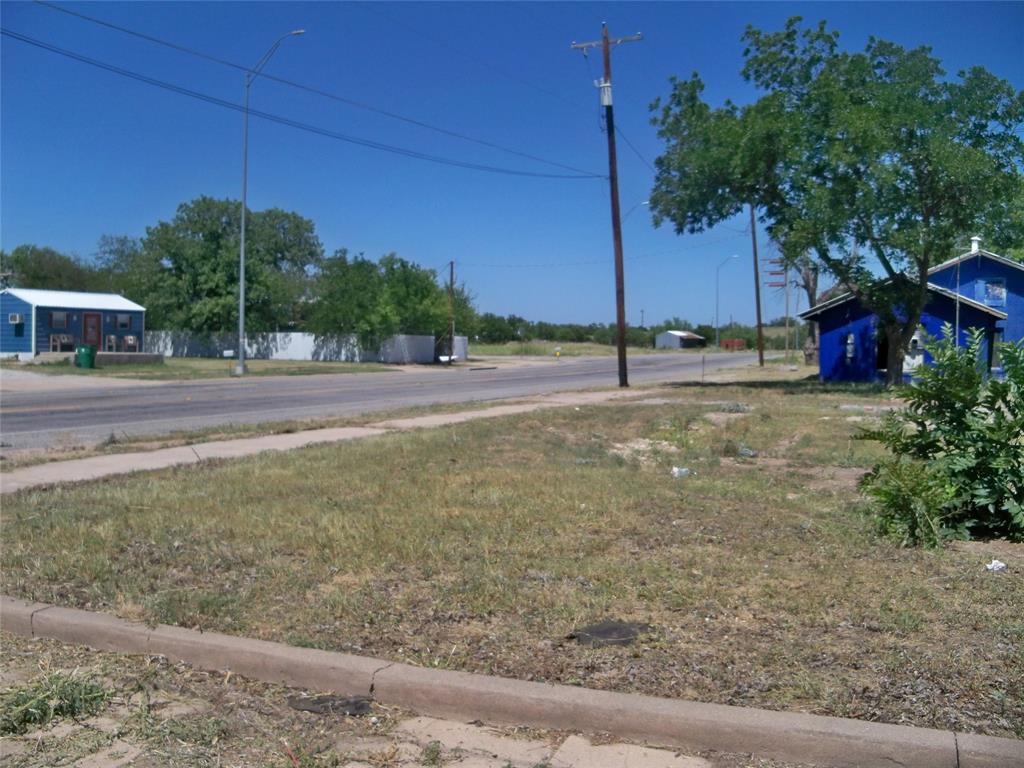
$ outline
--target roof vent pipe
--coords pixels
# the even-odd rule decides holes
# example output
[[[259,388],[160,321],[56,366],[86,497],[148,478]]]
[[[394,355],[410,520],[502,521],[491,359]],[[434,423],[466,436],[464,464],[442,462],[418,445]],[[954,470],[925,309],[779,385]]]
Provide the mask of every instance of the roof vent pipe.
[[[971,239],[971,254],[978,253],[980,249],[980,245],[982,238],[979,236],[972,236]]]

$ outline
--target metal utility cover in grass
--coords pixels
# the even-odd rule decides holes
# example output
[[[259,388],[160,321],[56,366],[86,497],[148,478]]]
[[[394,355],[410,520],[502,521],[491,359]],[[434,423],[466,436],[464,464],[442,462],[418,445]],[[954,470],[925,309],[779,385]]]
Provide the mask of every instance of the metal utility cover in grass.
[[[649,632],[652,628],[649,624],[611,620],[605,620],[580,629],[568,636],[569,639],[574,639],[581,645],[594,648],[610,646],[623,646],[632,644],[641,634]]]

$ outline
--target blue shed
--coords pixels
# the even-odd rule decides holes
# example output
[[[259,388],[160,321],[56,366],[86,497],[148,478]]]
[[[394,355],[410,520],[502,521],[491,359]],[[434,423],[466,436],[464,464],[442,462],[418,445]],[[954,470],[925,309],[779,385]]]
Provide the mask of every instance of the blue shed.
[[[995,343],[999,341],[1019,341],[1024,335],[1024,265],[981,250],[975,237],[971,252],[931,269],[928,287],[929,298],[920,319],[920,326],[927,335],[940,338],[943,324],[948,323],[959,330],[958,344],[965,343],[969,328],[982,328],[985,340],[983,354],[989,367],[993,367]],[[884,381],[887,356],[886,338],[878,329],[878,317],[866,308],[850,293],[843,293],[800,314],[801,318],[818,321],[819,327],[819,370],[822,381]],[[928,362],[928,357],[921,347],[922,339],[917,334],[904,358],[904,375],[909,375],[917,365]]]
[[[0,292],[0,355],[34,356],[40,353],[72,351],[77,344],[90,344],[105,352],[142,352],[145,326],[145,308],[117,294],[41,290],[37,289],[7,288]]]

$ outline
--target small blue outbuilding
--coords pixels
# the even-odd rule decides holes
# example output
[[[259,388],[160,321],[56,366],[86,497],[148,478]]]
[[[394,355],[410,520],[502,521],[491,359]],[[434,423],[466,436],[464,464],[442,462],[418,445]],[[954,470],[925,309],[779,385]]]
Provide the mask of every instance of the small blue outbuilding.
[[[117,294],[42,290],[36,289],[8,288],[0,291],[0,356],[32,357],[43,352],[69,352],[80,344],[94,345],[100,352],[142,352],[145,326],[145,308]]]
[[[998,342],[1017,342],[1024,338],[1024,264],[981,249],[980,238],[973,238],[971,251],[929,270],[929,297],[919,323],[925,335],[940,338],[945,323],[959,329],[959,344],[965,343],[969,329],[976,328],[983,330],[985,340],[983,354],[989,368],[999,366],[996,351]],[[880,330],[877,315],[864,307],[852,293],[844,293],[819,304],[800,315],[803,319],[819,322],[819,370],[822,381],[884,381],[887,356],[886,338]],[[904,374],[909,375],[918,364],[927,363],[922,336],[918,333],[904,359]]]

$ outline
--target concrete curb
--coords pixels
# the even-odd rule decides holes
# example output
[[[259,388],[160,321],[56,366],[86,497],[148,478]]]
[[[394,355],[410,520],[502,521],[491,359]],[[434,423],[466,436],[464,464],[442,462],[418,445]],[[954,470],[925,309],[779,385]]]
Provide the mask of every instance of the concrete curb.
[[[158,655],[210,670],[227,670],[259,680],[348,695],[371,694],[379,701],[409,708],[427,715],[545,728],[610,733],[618,737],[689,749],[749,753],[760,757],[842,768],[1001,768],[1024,767],[1024,741],[845,719],[666,699],[507,679],[454,671],[428,669],[335,652],[290,647],[282,644],[160,625],[154,628],[102,614],[23,601],[0,595],[0,629],[28,637],[45,637],[111,651]]]

